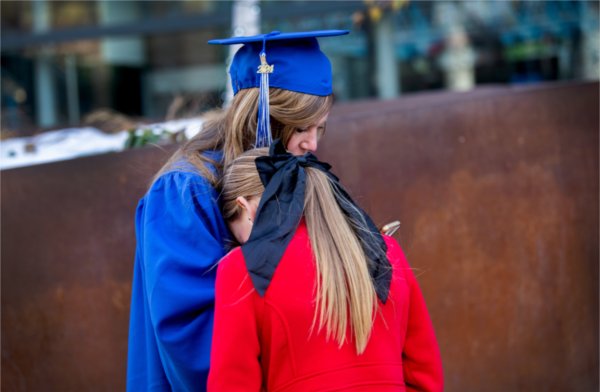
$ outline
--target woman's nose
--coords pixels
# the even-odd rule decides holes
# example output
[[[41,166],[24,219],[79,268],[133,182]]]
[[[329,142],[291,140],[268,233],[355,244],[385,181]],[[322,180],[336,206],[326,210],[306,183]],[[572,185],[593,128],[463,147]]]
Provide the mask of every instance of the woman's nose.
[[[301,144],[302,149],[306,152],[315,152],[317,151],[318,143],[318,136],[317,127],[312,127],[308,130],[304,132],[305,136]]]

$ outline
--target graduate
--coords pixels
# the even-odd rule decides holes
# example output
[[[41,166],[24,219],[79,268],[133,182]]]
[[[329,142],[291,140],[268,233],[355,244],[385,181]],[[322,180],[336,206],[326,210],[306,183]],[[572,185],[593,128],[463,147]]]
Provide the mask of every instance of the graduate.
[[[229,108],[206,115],[203,130],[180,147],[156,175],[147,192],[139,202],[135,215],[136,247],[130,317],[127,378],[127,391],[205,391],[209,368],[214,308],[216,263],[225,253],[225,244],[230,236],[221,214],[218,188],[223,168],[246,150],[270,144],[271,137],[280,138],[287,152],[298,155],[316,151],[319,139],[324,132],[328,115],[333,102],[331,63],[319,47],[317,38],[344,35],[348,31],[329,30],[289,33],[275,32],[262,35],[210,41],[213,45],[244,44],[235,55],[229,70],[235,95]]]
[[[381,235],[371,220],[353,201],[330,171],[330,166],[309,153],[303,156],[292,156],[278,140],[267,154],[267,148],[253,150],[241,155],[227,168],[223,180],[223,212],[232,233],[242,245],[229,253],[219,262],[216,285],[215,322],[208,387],[209,391],[281,391],[292,392],[317,391],[443,391],[443,375],[440,354],[432,325],[421,291],[399,245],[390,237]]]

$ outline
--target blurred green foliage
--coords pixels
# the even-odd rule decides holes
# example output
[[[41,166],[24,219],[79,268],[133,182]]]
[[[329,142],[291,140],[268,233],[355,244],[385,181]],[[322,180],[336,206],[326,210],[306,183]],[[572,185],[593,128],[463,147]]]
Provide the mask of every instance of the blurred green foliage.
[[[184,130],[180,130],[175,132],[169,131],[165,129],[159,130],[155,130],[148,128],[144,129],[132,129],[128,130],[128,137],[125,142],[125,149],[139,148],[148,145],[163,145],[183,142],[187,140]]]

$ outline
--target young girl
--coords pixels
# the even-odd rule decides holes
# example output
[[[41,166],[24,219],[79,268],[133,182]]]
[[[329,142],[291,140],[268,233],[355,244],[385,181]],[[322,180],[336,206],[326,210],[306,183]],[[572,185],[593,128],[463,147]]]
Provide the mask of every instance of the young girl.
[[[440,391],[444,388],[440,355],[433,329],[420,289],[399,246],[392,238],[380,235],[369,218],[352,201],[329,171],[328,165],[318,161],[311,153],[297,158],[287,153],[281,144],[276,143],[268,156],[266,149],[252,150],[238,157],[227,169],[223,178],[224,217],[236,239],[244,245],[233,250],[222,259],[218,267],[216,287],[215,321],[208,388],[213,391],[402,391],[407,390]]]

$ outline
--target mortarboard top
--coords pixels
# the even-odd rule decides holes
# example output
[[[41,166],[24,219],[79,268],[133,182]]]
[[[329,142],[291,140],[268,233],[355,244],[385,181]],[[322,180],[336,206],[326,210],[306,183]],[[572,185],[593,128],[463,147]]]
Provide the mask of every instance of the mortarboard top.
[[[348,34],[349,30],[320,30],[316,31],[296,32],[285,33],[278,31],[260,35],[211,40],[207,43],[221,45],[244,44],[234,55],[229,71],[234,94],[243,89],[260,87],[257,139],[256,147],[269,146],[271,141],[268,104],[268,93],[269,87],[274,87],[306,94],[325,96],[332,94],[332,76],[331,65],[328,58],[320,49],[317,38],[343,35]]]
[[[229,45],[236,44],[245,44],[236,53],[231,63],[230,72],[234,94],[242,89],[260,86],[260,75],[256,71],[261,64],[260,55],[264,48],[267,63],[274,66],[273,72],[269,76],[269,86],[303,93],[322,96],[332,94],[331,79],[331,66],[327,57],[320,49],[316,38],[344,35],[350,32],[346,30],[320,30],[318,31],[296,32],[287,33],[276,31],[266,34],[210,40],[209,44]]]
[[[222,39],[214,39],[207,42],[210,44],[228,45],[235,44],[244,44],[254,42],[258,42],[262,43],[263,41],[294,40],[308,38],[313,38],[335,36],[344,35],[350,32],[347,30],[319,30],[317,31],[293,32],[287,33],[283,33],[279,31],[274,31],[270,33],[251,36],[241,36]]]

